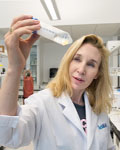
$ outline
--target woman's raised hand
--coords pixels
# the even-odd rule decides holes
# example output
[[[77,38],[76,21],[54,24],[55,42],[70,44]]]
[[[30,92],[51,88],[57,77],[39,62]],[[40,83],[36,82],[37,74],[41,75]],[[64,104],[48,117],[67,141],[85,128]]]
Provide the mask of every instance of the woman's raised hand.
[[[33,44],[39,37],[39,35],[35,34],[31,34],[35,31],[40,29],[40,21],[32,19],[33,16],[29,15],[24,15],[14,18],[10,28],[10,30],[5,36],[5,43],[7,48],[8,56],[9,66],[8,64],[8,69],[12,69],[16,71],[20,71],[21,72],[24,67],[28,56],[30,52],[30,50]],[[21,36],[25,35],[23,34],[30,34],[30,36],[26,39],[22,39]]]

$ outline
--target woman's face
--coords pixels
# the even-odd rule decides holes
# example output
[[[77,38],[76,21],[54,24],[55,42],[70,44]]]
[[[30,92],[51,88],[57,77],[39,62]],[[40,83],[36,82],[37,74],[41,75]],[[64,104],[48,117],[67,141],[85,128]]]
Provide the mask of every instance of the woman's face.
[[[77,52],[73,58],[73,59],[70,64],[69,71],[69,72],[71,83],[73,90],[74,91],[78,92],[83,91],[91,84],[93,80],[97,78],[98,70],[99,70],[99,66],[101,62],[101,55],[98,49],[92,45],[88,43],[83,45],[82,46]]]

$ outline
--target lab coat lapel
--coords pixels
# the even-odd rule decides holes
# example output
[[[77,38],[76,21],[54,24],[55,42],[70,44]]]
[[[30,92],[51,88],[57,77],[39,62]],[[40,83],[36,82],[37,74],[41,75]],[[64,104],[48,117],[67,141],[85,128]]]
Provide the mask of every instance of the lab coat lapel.
[[[81,124],[78,114],[75,108],[73,103],[72,102],[72,101],[68,95],[66,94],[67,95],[61,94],[63,95],[59,98],[58,103],[62,106],[62,110],[65,117],[72,122],[73,125],[81,131],[84,136],[86,136]]]
[[[92,143],[95,133],[95,131],[97,127],[98,116],[93,112],[91,107],[87,96],[85,92],[84,96],[85,104],[86,112],[87,126],[87,141],[88,145],[87,143],[88,150],[89,149]]]

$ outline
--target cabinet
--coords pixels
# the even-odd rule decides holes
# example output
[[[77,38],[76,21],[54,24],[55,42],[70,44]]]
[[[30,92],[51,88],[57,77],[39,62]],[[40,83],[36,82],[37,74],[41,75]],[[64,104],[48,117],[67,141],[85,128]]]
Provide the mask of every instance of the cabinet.
[[[120,41],[109,41],[109,42],[107,45],[107,46],[110,51],[109,65],[110,67],[110,73],[112,81],[112,83],[113,87],[118,88],[120,88]],[[109,47],[110,44],[109,43],[113,43],[112,44],[112,45],[113,46]]]
[[[34,82],[35,87],[37,84],[37,71],[38,73],[37,66],[37,47],[35,46],[33,46],[31,50],[30,57],[30,68]]]
[[[31,51],[26,63],[26,67],[25,68],[31,71],[34,82],[34,90],[38,90],[39,88],[40,83],[38,82],[40,82],[39,75],[39,67],[40,69],[39,65],[40,67],[39,62],[39,50],[38,45],[33,45],[31,49]],[[23,88],[23,76],[21,76],[20,88]]]
[[[120,41],[111,41],[110,44],[111,45],[109,48],[108,44],[109,45],[108,43],[107,47],[110,51],[109,63],[110,69],[110,74],[112,82],[114,95],[114,100],[112,106],[112,110],[110,114],[109,115],[111,125],[111,129],[113,133],[113,142],[116,147],[116,150],[120,150],[120,117],[119,119],[120,115]]]

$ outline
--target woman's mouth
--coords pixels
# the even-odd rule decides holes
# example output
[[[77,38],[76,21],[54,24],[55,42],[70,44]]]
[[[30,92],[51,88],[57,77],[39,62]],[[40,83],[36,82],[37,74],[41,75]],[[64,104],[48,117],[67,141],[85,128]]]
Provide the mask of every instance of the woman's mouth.
[[[81,78],[77,77],[73,77],[74,79],[80,82],[83,82],[86,81]]]

